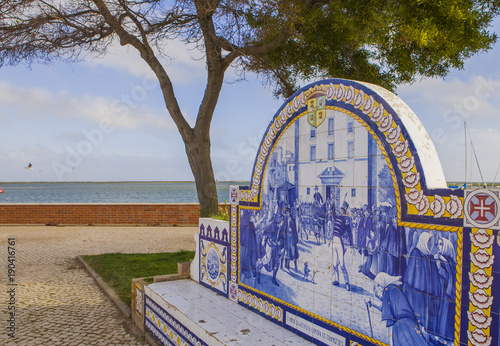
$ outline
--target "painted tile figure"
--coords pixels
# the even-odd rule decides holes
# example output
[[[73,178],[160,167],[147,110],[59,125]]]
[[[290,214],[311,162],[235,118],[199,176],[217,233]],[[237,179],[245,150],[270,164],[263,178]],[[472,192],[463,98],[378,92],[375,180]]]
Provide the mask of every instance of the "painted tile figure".
[[[299,257],[298,246],[298,242],[299,240],[296,226],[296,222],[293,216],[289,207],[287,206],[285,210],[284,227],[285,238],[284,243],[284,261],[285,263],[283,267],[283,257],[281,263],[281,269],[285,269],[290,270],[290,262],[292,261],[294,265],[295,272],[298,272],[297,261]]]
[[[356,108],[366,110],[388,134],[387,141],[402,142],[394,151],[401,158],[408,150],[408,144],[401,141],[401,128],[391,123],[393,118],[369,95],[341,84],[312,90],[295,117],[290,115],[290,121],[269,150],[261,184],[259,204],[240,206],[239,261],[239,285],[259,297],[275,297],[282,306],[317,317],[339,332],[355,333],[370,342],[395,345],[449,345],[455,341],[455,325],[458,236],[456,232],[410,227],[397,222],[401,208],[395,188],[394,165],[408,173],[402,186],[408,193],[404,198],[415,204],[415,213],[421,208],[430,207],[425,201],[417,205],[422,192],[415,189],[419,174],[413,157],[407,156],[394,163],[388,159],[387,149],[363,118],[353,112]],[[333,106],[338,99],[348,106],[348,110]],[[451,215],[459,213],[450,200]],[[438,211],[440,198],[431,207]]]
[[[382,312],[382,320],[387,322],[388,334],[391,340],[391,345],[408,345],[423,346],[427,344],[424,336],[426,333],[423,327],[419,322],[409,302],[401,288],[401,276],[392,276],[386,273],[381,272],[374,278],[374,297],[377,299],[366,299],[367,308],[373,306]]]
[[[256,232],[256,225],[258,216],[252,214],[250,218],[248,213],[245,213],[245,219],[241,221],[246,226],[244,230],[242,230],[240,239],[242,252],[241,253],[242,260],[241,263],[245,265],[241,267],[241,274],[245,276],[254,278],[257,277],[257,261],[259,257],[258,239]]]
[[[339,285],[339,268],[342,272],[345,283],[345,287],[347,291],[350,291],[350,287],[349,276],[345,264],[344,255],[345,251],[344,244],[347,241],[346,245],[351,246],[352,244],[351,220],[347,215],[349,205],[344,201],[340,214],[335,219],[332,237],[332,254],[333,276],[333,280],[332,285]]]
[[[439,314],[437,329],[437,334],[443,336],[448,340],[453,340],[453,329],[448,327],[454,323],[455,312],[454,295],[454,283],[456,275],[456,252],[450,240],[441,237],[438,242],[438,251],[434,257],[437,262],[438,271],[440,283],[441,296],[440,305],[438,310]]]
[[[420,236],[417,245],[410,254],[407,271],[404,278],[404,290],[407,297],[417,316],[418,321],[427,331],[437,333],[437,325],[439,318],[440,276],[439,275],[436,262],[432,260],[432,255],[429,247],[429,243],[431,235],[427,232],[423,232]]]

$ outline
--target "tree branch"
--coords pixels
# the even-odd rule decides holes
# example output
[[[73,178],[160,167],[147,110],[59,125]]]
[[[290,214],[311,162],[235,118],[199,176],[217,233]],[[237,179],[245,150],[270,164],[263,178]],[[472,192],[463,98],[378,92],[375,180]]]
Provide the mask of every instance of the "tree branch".
[[[123,45],[130,44],[139,51],[144,61],[150,66],[157,77],[160,83],[167,109],[170,115],[178,128],[181,135],[185,141],[192,136],[193,132],[191,128],[182,114],[177,100],[175,96],[173,85],[170,78],[150,47],[142,42],[134,36],[127,32],[119,23],[109,10],[102,0],[93,0],[106,20],[114,29],[120,37],[120,43]]]
[[[207,67],[207,84],[203,98],[199,109],[195,127],[195,132],[209,139],[210,126],[211,122],[223,82],[224,73],[228,66],[222,57],[222,51],[217,39],[215,28],[212,17],[216,9],[212,6],[220,4],[218,0],[210,1],[194,0],[198,16],[198,19],[204,39]]]

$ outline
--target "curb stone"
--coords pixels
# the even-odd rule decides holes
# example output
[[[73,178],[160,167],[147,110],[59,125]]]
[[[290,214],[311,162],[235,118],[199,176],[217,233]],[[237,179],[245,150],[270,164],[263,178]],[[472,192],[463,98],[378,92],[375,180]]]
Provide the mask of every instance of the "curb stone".
[[[89,273],[91,275],[98,285],[115,304],[120,310],[124,315],[125,317],[129,318],[131,314],[131,310],[117,295],[114,291],[100,276],[83,258],[83,257],[79,255],[75,258],[82,264]]]
[[[80,262],[91,276],[97,284],[110,299],[118,308],[122,313],[126,319],[125,326],[133,333],[137,336],[143,338],[152,346],[158,346],[159,344],[154,342],[156,341],[149,333],[143,334],[130,318],[131,314],[131,310],[117,295],[114,291],[100,276],[83,258],[80,254],[76,258],[78,262]]]

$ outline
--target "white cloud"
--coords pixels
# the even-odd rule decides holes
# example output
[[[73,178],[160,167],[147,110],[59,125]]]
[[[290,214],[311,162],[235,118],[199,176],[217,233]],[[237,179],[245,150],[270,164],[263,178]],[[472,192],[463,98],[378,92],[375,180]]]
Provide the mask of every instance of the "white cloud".
[[[500,75],[494,75],[482,76],[477,74],[463,73],[460,78],[440,79],[427,79],[409,86],[403,86],[398,89],[399,96],[413,109],[424,125],[435,145],[442,164],[447,181],[462,181],[465,176],[465,164],[464,121],[469,129],[468,148],[469,152],[467,166],[468,181],[481,181],[476,162],[471,150],[470,137],[473,142],[485,181],[489,181],[493,179],[500,160],[497,153],[500,142],[500,119],[497,112],[500,107]]]
[[[169,75],[173,83],[180,83],[187,84],[201,79],[205,79],[205,61],[201,52],[196,49],[177,40],[173,40],[165,44],[162,50],[163,55],[157,54],[157,56]],[[151,69],[141,57],[135,48],[127,46],[123,47],[116,43],[110,47],[106,55],[102,58],[89,59],[85,63],[90,66],[102,66],[122,70],[135,76],[153,76]]]
[[[467,138],[467,158],[465,158],[465,146],[463,133],[451,134],[448,136],[446,142],[437,144],[437,150],[439,154],[447,181],[464,181],[466,174],[468,181],[481,182],[481,175],[477,166],[477,162],[479,163],[485,182],[492,182],[495,178],[495,173],[500,163],[500,158],[498,155],[498,138],[500,138],[500,129],[487,128],[486,130],[476,129],[470,129],[470,133]],[[476,157],[472,148],[473,143],[477,157],[476,163]],[[467,173],[465,173],[465,166],[467,163]],[[495,179],[499,181],[499,175]]]
[[[435,110],[434,116],[441,116],[442,120],[446,121],[454,117],[459,117],[465,120],[476,118],[487,118],[496,116],[500,105],[499,99],[500,93],[500,75],[492,75],[486,77],[479,75],[473,75],[468,78],[463,80],[456,78],[450,80],[438,79],[426,79],[420,82],[410,85],[404,85],[397,89],[400,97],[407,100],[413,104],[418,104]]]
[[[499,176],[494,177],[500,162],[500,157],[498,154],[500,132],[500,128],[488,128],[484,130],[478,129],[470,129],[469,139],[472,141],[483,176],[485,182],[490,182],[494,179],[499,180]],[[472,154],[472,163],[469,157],[468,166],[472,165],[477,170],[477,174],[479,174],[477,168],[476,159],[473,152],[468,154],[470,158]],[[469,152],[472,151],[471,145],[469,141]],[[476,180],[480,179],[480,175],[476,175],[477,179]]]
[[[182,180],[193,180],[187,160],[184,156],[177,155],[170,153],[144,153],[125,151],[116,152],[114,151],[97,151],[83,159],[79,165],[76,165],[74,169],[62,171],[59,174],[62,181],[132,181],[136,180],[149,181]],[[67,165],[64,157],[59,157],[57,161],[62,165]]]
[[[4,108],[9,107],[15,110],[15,116],[22,116],[36,118],[52,116],[65,119],[72,118],[85,120],[97,124],[105,119],[117,128],[135,129],[141,126],[152,126],[158,129],[169,130],[175,130],[175,124],[165,112],[158,113],[141,104],[140,100],[134,101],[134,93],[128,103],[121,100],[87,95],[73,96],[64,91],[57,93],[41,88],[23,88],[15,86],[7,82],[0,82],[0,107]]]

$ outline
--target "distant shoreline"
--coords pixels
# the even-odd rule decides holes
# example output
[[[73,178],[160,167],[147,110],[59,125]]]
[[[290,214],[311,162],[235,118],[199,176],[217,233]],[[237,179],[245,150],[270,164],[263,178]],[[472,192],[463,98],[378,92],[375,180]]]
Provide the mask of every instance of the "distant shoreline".
[[[467,187],[483,187],[483,185],[486,185],[488,187],[500,187],[500,182],[485,182],[484,184],[481,182],[467,182]],[[463,186],[465,182],[461,181],[449,181],[451,182],[447,182],[448,187],[451,186]]]
[[[196,183],[192,181],[121,181],[103,182],[96,181],[94,182],[22,182],[0,183],[4,193],[0,193],[0,202],[5,203],[124,203],[199,203],[197,192]],[[220,182],[216,184],[218,199],[221,203],[229,199],[230,186],[247,186],[249,182]]]
[[[81,184],[87,184],[91,183],[102,184],[111,184],[115,183],[119,184],[124,183],[122,184],[139,183],[151,183],[174,184],[188,184],[195,183],[195,181],[73,181],[71,182],[67,181],[63,182],[55,181],[41,181],[19,182],[9,182],[0,182],[0,184]],[[218,181],[217,184],[250,184],[250,181]]]
[[[86,184],[90,183],[101,184],[119,184],[142,183],[150,183],[173,184],[188,184],[195,183],[195,181],[66,181],[62,182],[58,181],[24,181],[20,182],[12,181],[7,181],[1,182],[0,180],[0,184]],[[216,184],[228,184],[245,185],[249,185],[251,181],[217,181]],[[465,183],[462,181],[451,181],[447,182],[447,186],[454,185],[462,185]],[[470,186],[483,186],[483,182],[468,182],[467,185]],[[500,186],[500,182],[484,182],[488,186]]]

